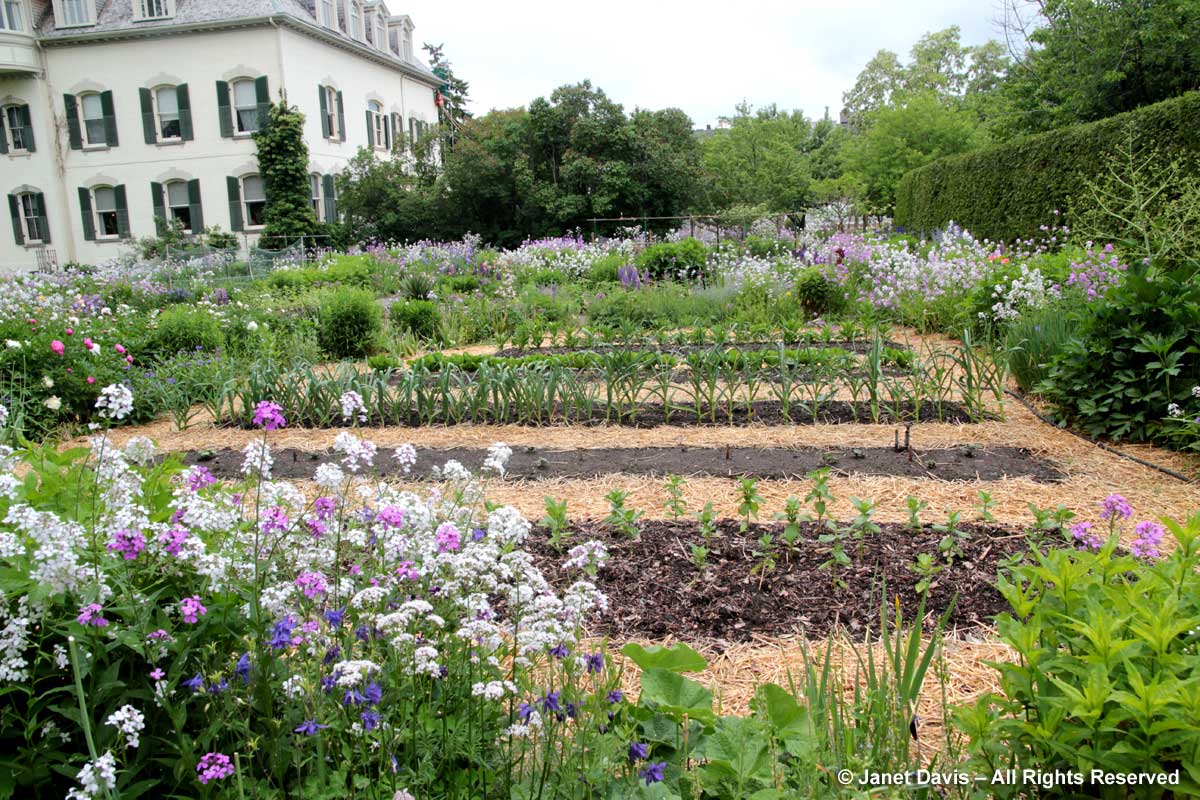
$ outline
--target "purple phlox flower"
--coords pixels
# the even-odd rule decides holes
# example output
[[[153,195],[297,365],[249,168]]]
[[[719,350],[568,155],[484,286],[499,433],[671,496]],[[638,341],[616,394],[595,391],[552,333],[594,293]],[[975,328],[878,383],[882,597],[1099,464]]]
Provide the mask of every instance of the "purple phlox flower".
[[[647,744],[635,741],[630,744],[628,751],[628,758],[631,763],[644,759],[648,756],[649,748]]]
[[[199,595],[193,595],[193,596],[180,600],[180,612],[185,623],[197,624],[199,616],[205,616],[208,609],[202,604]]]
[[[173,557],[179,556],[183,544],[189,536],[189,531],[185,528],[177,525],[160,534],[159,540],[166,552]]]
[[[145,547],[146,541],[143,532],[127,529],[121,529],[115,533],[112,540],[108,543],[107,548],[112,554],[121,553],[125,560],[135,560]]]
[[[393,528],[403,528],[405,521],[405,512],[401,509],[395,506],[389,505],[379,510],[375,520]]]
[[[334,498],[326,497],[318,497],[314,502],[314,511],[318,519],[324,520],[328,520],[332,518],[336,507],[336,502]]]
[[[147,639],[151,641],[158,641],[167,642],[174,641],[174,638],[166,631],[162,629],[158,629],[147,635]]]
[[[1101,514],[1101,518],[1106,520],[1119,518],[1122,519],[1127,519],[1132,515],[1133,510],[1130,504],[1122,495],[1114,493],[1105,498],[1102,504],[1103,510]]]
[[[284,532],[288,527],[290,522],[284,509],[279,506],[271,506],[264,510],[260,517],[260,526],[263,533],[268,534],[274,531]]]
[[[216,483],[216,479],[208,468],[202,465],[197,465],[190,468],[186,474],[187,484],[190,491],[194,493],[205,487]]]
[[[203,756],[197,766],[198,778],[202,784],[207,784],[209,781],[223,779],[233,775],[235,771],[231,759],[223,753],[210,752]]]
[[[294,581],[295,586],[301,589],[305,597],[312,599],[326,592],[327,586],[324,576],[319,573],[311,572],[303,572]]]
[[[151,678],[156,681],[162,680],[165,676],[165,672],[160,668],[156,667],[154,670],[149,673]]]
[[[91,603],[80,608],[80,612],[75,620],[82,625],[89,625],[97,627],[105,627],[110,623],[101,614],[103,609],[101,605],[97,603]]]
[[[303,722],[293,730],[294,732],[310,736],[316,735],[319,730],[328,728],[328,725],[320,724],[314,719],[310,719]]]
[[[286,426],[286,421],[282,414],[282,408],[279,404],[264,400],[256,403],[253,424],[263,427],[266,431],[273,431]]]
[[[414,562],[410,561],[401,561],[398,565],[395,571],[397,576],[402,580],[410,580],[414,581],[420,579],[420,573],[415,567]]]
[[[639,774],[644,780],[646,786],[663,781],[666,761],[648,764]]]
[[[1137,537],[1131,544],[1130,551],[1136,557],[1152,560],[1159,558],[1160,554],[1159,546],[1166,532],[1165,528],[1159,522],[1149,521],[1138,522],[1134,529]]]

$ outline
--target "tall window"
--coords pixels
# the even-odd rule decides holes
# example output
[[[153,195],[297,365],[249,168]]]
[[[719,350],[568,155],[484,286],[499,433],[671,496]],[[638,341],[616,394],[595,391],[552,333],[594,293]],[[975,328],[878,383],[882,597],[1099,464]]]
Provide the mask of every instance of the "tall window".
[[[339,24],[335,7],[334,0],[321,0],[322,18],[323,24],[330,28],[339,29]]]
[[[375,21],[375,44],[378,49],[385,51],[389,50],[388,40],[385,21],[382,13],[377,12],[374,17]]]
[[[25,152],[29,150],[31,132],[27,128],[25,122],[25,107],[19,106],[8,106],[0,110],[0,123],[4,127],[10,152]]]
[[[87,25],[92,24],[92,8],[90,0],[60,0],[60,6],[62,13],[62,17],[59,23],[61,27]]]
[[[259,129],[257,93],[254,80],[243,79],[232,82],[231,89],[236,119],[237,133],[251,133]]]
[[[265,210],[266,200],[263,182],[261,177],[257,175],[249,175],[242,178],[242,195],[244,224],[247,228],[256,227],[262,227],[265,223]]]
[[[317,220],[322,222],[323,214],[323,200],[321,191],[322,185],[322,180],[320,175],[316,173],[310,173],[311,198],[312,206]]]
[[[19,0],[0,0],[0,30],[17,31],[24,31],[24,26],[21,11],[21,6]]]
[[[413,58],[412,47],[412,41],[411,32],[405,30],[402,35],[403,49],[402,57],[405,62],[412,62]]]
[[[106,127],[101,96],[96,93],[79,95],[79,106],[84,132],[84,144],[91,146],[102,146],[107,144]]]
[[[328,131],[328,138],[332,140],[338,140],[342,137],[338,124],[337,97],[337,91],[331,87],[326,86],[321,88],[325,98],[324,108],[326,117],[326,128]]]
[[[155,99],[159,137],[167,140],[181,138],[181,122],[177,87],[172,86],[159,87],[155,92]]]
[[[375,149],[383,150],[387,150],[387,141],[386,120],[380,104],[372,100],[368,105],[368,115],[372,130],[373,138],[372,138]]]
[[[25,244],[40,244],[44,242],[47,233],[44,228],[45,220],[39,213],[40,198],[35,193],[24,193],[17,196],[20,225]]]
[[[157,19],[168,18],[172,16],[173,12],[171,0],[134,0],[139,8],[142,19]]]
[[[114,187],[98,187],[93,190],[93,204],[95,219],[95,226],[97,238],[115,238],[120,236],[119,214],[116,197],[116,193]]]
[[[357,0],[351,0],[350,5],[350,33],[353,38],[360,41],[364,41],[363,22],[363,13],[361,5]]]
[[[169,182],[164,185],[165,205],[169,221],[176,221],[181,224],[184,232],[191,233],[193,231],[187,181],[177,180]]]

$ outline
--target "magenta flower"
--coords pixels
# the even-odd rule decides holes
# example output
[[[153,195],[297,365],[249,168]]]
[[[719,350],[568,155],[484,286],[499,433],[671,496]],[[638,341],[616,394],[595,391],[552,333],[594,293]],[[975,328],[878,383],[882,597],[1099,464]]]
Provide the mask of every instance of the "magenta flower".
[[[460,546],[461,542],[459,533],[456,527],[451,523],[445,522],[438,527],[435,534],[435,541],[439,553],[458,550]]]
[[[1107,520],[1116,518],[1127,519],[1132,515],[1133,510],[1130,504],[1122,495],[1114,493],[1105,498],[1102,505],[1103,510],[1100,517]]]
[[[50,347],[53,352],[60,357],[64,355],[65,349],[65,345],[61,341],[56,339],[50,343]]]
[[[120,354],[126,354],[126,349],[120,344],[116,344],[114,347],[115,351]]]
[[[1092,530],[1094,526],[1089,522],[1078,522],[1070,527],[1070,532],[1072,536],[1079,545],[1094,552],[1099,551],[1103,543],[1102,539]]]
[[[1166,532],[1164,527],[1157,522],[1149,521],[1138,522],[1135,527],[1136,539],[1131,543],[1130,552],[1137,557],[1152,560],[1159,558],[1160,554],[1159,546]]]
[[[182,549],[183,544],[189,536],[189,532],[184,528],[176,526],[160,534],[159,540],[166,552],[173,557],[178,557]]]
[[[198,594],[193,596],[180,600],[180,611],[184,622],[191,624],[197,624],[199,616],[205,615],[207,611],[206,607],[202,604]]]
[[[106,627],[110,622],[101,616],[102,606],[97,603],[92,603],[80,608],[80,612],[76,619],[79,624],[84,625],[91,625],[97,627]]]
[[[274,531],[282,532],[287,530],[290,523],[286,513],[282,507],[278,506],[271,506],[263,511],[260,518],[260,526],[263,533],[268,534]]]
[[[165,676],[165,672],[160,668],[156,667],[153,671],[149,673],[153,680],[157,681],[162,680]]]
[[[187,475],[187,480],[190,491],[196,492],[205,487],[216,483],[216,479],[208,468],[202,465],[197,465],[188,470]]]
[[[210,752],[203,756],[197,766],[198,778],[202,784],[206,784],[210,781],[219,780],[232,776],[235,772],[231,759],[222,753]]]
[[[377,520],[393,528],[400,528],[404,526],[404,522],[405,516],[404,511],[395,506],[390,505],[381,509],[376,516]]]
[[[286,421],[282,414],[282,408],[279,404],[264,400],[256,404],[253,423],[262,427],[268,431],[273,431],[286,426]]]
[[[116,531],[112,540],[108,543],[107,548],[111,553],[121,553],[125,560],[135,560],[145,548],[146,542],[143,532],[126,529]]]
[[[313,572],[303,572],[294,581],[295,586],[301,589],[303,594],[310,599],[313,599],[319,595],[325,593],[327,589],[327,585],[323,575]]]

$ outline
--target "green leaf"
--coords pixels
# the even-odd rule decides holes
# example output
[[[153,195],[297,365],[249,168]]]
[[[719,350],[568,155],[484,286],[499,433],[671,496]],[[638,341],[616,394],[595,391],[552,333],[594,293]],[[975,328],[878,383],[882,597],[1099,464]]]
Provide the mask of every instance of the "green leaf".
[[[711,723],[714,717],[712,709],[713,694],[702,685],[677,673],[661,668],[651,668],[644,671],[641,678],[641,693],[640,702],[662,713],[679,718],[686,714],[691,718]]]
[[[629,658],[643,670],[654,669],[662,669],[677,673],[703,671],[707,666],[707,661],[698,653],[687,645],[680,643],[667,648],[658,645],[642,646],[636,643],[629,643],[622,648],[621,653]]]

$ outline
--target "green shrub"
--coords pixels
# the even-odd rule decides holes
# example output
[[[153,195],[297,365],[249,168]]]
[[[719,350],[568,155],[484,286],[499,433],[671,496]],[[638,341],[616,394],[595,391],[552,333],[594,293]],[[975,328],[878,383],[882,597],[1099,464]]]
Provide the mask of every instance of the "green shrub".
[[[762,236],[753,235],[746,238],[745,245],[749,254],[757,258],[769,258],[789,253],[790,249],[788,242],[779,239]]]
[[[1180,784],[1166,791],[1123,789],[1092,794],[1105,797],[1195,797],[1200,790],[1200,700],[1195,687],[1200,668],[1195,629],[1200,618],[1200,514],[1194,514],[1185,526],[1163,519],[1179,546],[1161,545],[1164,558],[1144,559],[1116,552],[1115,537],[1098,551],[1062,549],[1035,554],[1036,562],[1013,568],[1011,576],[999,578],[998,589],[1012,609],[995,620],[999,636],[1020,658],[995,665],[1000,682],[1000,693],[988,693],[955,715],[956,725],[970,737],[968,771],[989,775],[1000,769],[1033,769],[1043,774],[1097,770],[1109,773],[1179,774]],[[1005,798],[1030,797],[1029,786],[989,784],[988,795]],[[1057,791],[1034,796],[1060,796]]]
[[[410,300],[428,300],[430,295],[434,292],[435,286],[433,279],[422,273],[414,273],[406,276],[401,283],[401,293],[404,298]]]
[[[1197,175],[1196,154],[1200,152],[1200,92],[1191,92],[1183,96],[1095,122],[1019,139],[979,151],[945,157],[903,175],[898,187],[894,222],[913,230],[932,231],[953,220],[978,236],[1000,241],[1039,235],[1040,226],[1055,221],[1055,210],[1063,210],[1067,223],[1074,224],[1072,202],[1082,200],[1088,184],[1102,173],[1110,153],[1131,145],[1135,154],[1154,152],[1166,162],[1182,157],[1191,173]]]
[[[357,358],[367,355],[375,346],[381,331],[381,311],[372,293],[363,289],[343,288],[328,291],[321,295],[317,320],[317,339],[320,349],[329,356],[335,358]]]
[[[370,356],[367,360],[368,367],[372,370],[377,371],[382,371],[398,369],[401,365],[401,360],[392,355],[388,354],[378,354]]]
[[[468,274],[466,275],[456,275],[446,276],[442,278],[441,283],[447,293],[467,294],[471,294],[480,290],[481,286],[478,276]]]
[[[225,339],[219,323],[210,313],[179,307],[174,307],[166,310],[159,316],[156,329],[151,337],[148,348],[153,356],[164,358],[180,352],[206,351],[210,352],[219,350],[223,347]]]
[[[430,341],[436,340],[439,336],[441,320],[437,306],[433,301],[425,300],[410,300],[393,303],[388,311],[393,327],[400,332],[408,332],[423,340]]]
[[[639,271],[647,271],[653,280],[694,280],[706,276],[707,251],[703,244],[695,239],[688,238],[678,242],[666,242],[650,245],[641,252],[636,261]]]
[[[587,281],[592,284],[615,283],[619,281],[618,271],[625,263],[625,259],[620,253],[611,253],[595,260],[589,268],[585,276]]]
[[[830,282],[820,270],[815,268],[808,268],[798,277],[793,288],[797,300],[805,312],[813,316],[821,316],[827,314],[832,308],[835,296],[834,289]]]

